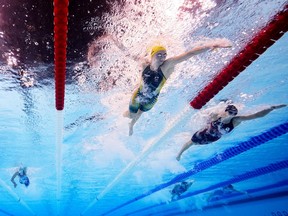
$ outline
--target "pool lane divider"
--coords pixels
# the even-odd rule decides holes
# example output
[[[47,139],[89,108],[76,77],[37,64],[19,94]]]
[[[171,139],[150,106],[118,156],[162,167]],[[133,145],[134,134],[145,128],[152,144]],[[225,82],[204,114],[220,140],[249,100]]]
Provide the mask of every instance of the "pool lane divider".
[[[284,169],[287,169],[288,167],[288,160],[283,160],[278,162],[272,163],[266,166],[257,168],[251,171],[249,171],[234,177],[226,181],[221,182],[208,187],[204,189],[199,190],[192,192],[190,192],[182,196],[181,195],[181,199],[187,198],[195,195],[213,190],[218,188],[227,186],[228,185],[243,181],[253,178],[268,174],[274,172]],[[286,181],[282,184],[284,184],[288,185],[288,182]]]
[[[280,191],[276,192],[267,193],[263,195],[259,195],[249,196],[251,197],[246,196],[246,198],[234,200],[228,201],[230,202],[226,202],[224,201],[228,198],[233,198],[243,196],[241,193],[224,196],[220,198],[215,201],[210,201],[211,204],[204,206],[201,210],[215,209],[218,208],[225,206],[232,206],[238,204],[242,204],[249,203],[257,201],[261,201],[269,199],[269,200],[273,199],[277,199],[281,198],[288,197],[288,190],[284,188]],[[287,182],[286,180],[286,183],[282,182],[276,183],[278,185],[271,184],[273,185],[267,185],[267,189],[264,188],[266,187],[262,187],[253,189],[246,190],[250,193],[250,191],[263,192],[267,190],[272,189],[274,189],[278,187],[283,187],[287,186]],[[183,214],[183,212],[179,211],[169,211],[165,210],[166,215],[174,215]],[[196,208],[192,209],[190,208],[185,211],[185,214],[190,215],[189,213],[197,211],[199,211],[200,210]],[[160,214],[164,212],[158,211],[157,211],[157,215],[162,215]],[[133,213],[125,214],[126,216],[129,215],[134,214],[134,211]],[[154,214],[152,213],[148,215],[152,216]]]
[[[56,110],[63,110],[64,108],[65,85],[66,73],[66,53],[67,43],[68,21],[68,8],[69,0],[54,0],[54,60],[55,82],[55,90]]]
[[[275,192],[267,193],[263,195],[256,195],[244,198],[245,199],[240,199],[229,201],[226,205],[226,201],[225,203],[226,207],[227,205],[232,206],[238,204],[251,203],[251,202],[275,199],[283,198],[288,196],[288,192],[287,188],[283,188],[281,191]],[[223,201],[227,199],[227,197],[231,198],[243,196],[244,195],[240,193],[236,194],[237,193],[225,196],[224,196],[220,198],[216,201],[211,201],[211,204],[204,207],[203,208],[202,210],[214,209],[216,208],[223,207],[224,204],[218,201]],[[250,194],[254,194],[250,191],[255,191],[254,193],[259,192],[263,192],[270,189],[273,189],[281,187],[287,187],[288,183],[287,184],[287,180],[284,181],[262,187],[246,190]],[[190,209],[187,211],[185,211],[185,214],[188,214],[192,212],[199,211],[199,209]],[[176,215],[180,213],[179,211],[177,212],[174,211],[173,214],[170,210],[170,215]],[[161,214],[161,212],[157,212],[157,215]],[[126,214],[124,215],[128,215],[130,214]],[[148,215],[152,215],[154,214],[150,214]]]
[[[61,199],[62,187],[62,151],[63,131],[63,120],[64,122],[63,111],[61,110],[59,111],[57,111],[57,116],[56,135],[56,147],[55,156],[56,164],[56,188],[56,195],[57,211],[57,215],[59,215]]]
[[[251,64],[255,60],[262,54],[288,31],[288,4],[285,5],[283,10],[277,13],[266,26],[259,31],[250,41],[230,62],[227,66],[225,66],[207,86],[203,88],[194,99],[189,102],[191,106],[196,109],[200,109],[220,91]]]
[[[55,155],[56,163],[56,174],[57,184],[56,195],[57,211],[57,215],[59,215],[61,198],[62,171],[62,152],[63,130],[63,115],[65,92],[66,68],[66,53],[67,43],[68,21],[68,10],[69,0],[54,0],[53,3],[54,7],[53,11],[54,15],[54,61],[55,83],[55,104],[57,112],[56,143],[56,151]]]
[[[108,211],[101,215],[106,215],[137,201],[146,197],[169,186],[182,181],[198,173],[216,165],[220,163],[236,156],[251,149],[267,142],[285,134],[288,132],[288,122],[274,127],[266,131],[259,135],[250,138],[249,140],[241,142],[237,145],[226,149],[223,153],[217,154],[213,157],[207,160],[202,161],[197,164],[190,170],[179,175],[178,175],[169,181],[165,183],[161,184],[157,186],[151,190],[144,193]],[[261,171],[265,173],[265,170]]]
[[[241,179],[237,178],[237,177],[221,183],[219,183],[205,189],[199,190],[185,194],[186,195],[181,195],[178,199],[168,203],[166,202],[161,202],[161,203],[146,207],[129,213],[124,215],[129,215],[136,214],[140,212],[146,211],[153,208],[159,207],[163,205],[167,205],[173,202],[176,202],[183,199],[189,198],[196,195],[213,190],[219,187],[224,187],[230,184],[239,182],[260,176],[266,174],[277,171],[283,169],[288,168],[288,161],[281,161],[261,168],[267,170],[267,173],[258,172],[259,168],[249,172],[239,175]],[[252,194],[277,188],[288,186],[288,179],[286,179],[269,185],[263,186],[256,188],[246,190],[248,196],[248,193],[250,198],[249,200],[254,199],[255,201],[256,197],[251,196]],[[224,200],[228,198],[233,197],[242,196],[243,194],[236,192],[225,196],[225,195],[216,200]],[[211,203],[211,205],[207,205],[202,209],[205,209],[216,206],[212,203],[216,201],[211,200],[209,203]],[[158,215],[160,212],[157,211]],[[248,174],[251,173],[251,175]]]
[[[25,201],[20,198],[11,188],[12,187],[9,187],[1,178],[0,180],[0,186],[8,192],[18,203],[28,210],[31,214],[32,215],[36,215],[32,209],[27,205]],[[7,213],[3,211],[2,213],[8,214]],[[3,194],[2,195],[3,197]]]

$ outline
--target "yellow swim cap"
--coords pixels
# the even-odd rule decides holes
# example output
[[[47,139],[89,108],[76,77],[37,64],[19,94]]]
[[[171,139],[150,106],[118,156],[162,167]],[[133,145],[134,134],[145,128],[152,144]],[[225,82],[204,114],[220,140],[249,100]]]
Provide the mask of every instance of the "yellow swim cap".
[[[154,46],[151,51],[151,57],[153,57],[153,55],[160,51],[166,51],[166,48],[162,46]]]

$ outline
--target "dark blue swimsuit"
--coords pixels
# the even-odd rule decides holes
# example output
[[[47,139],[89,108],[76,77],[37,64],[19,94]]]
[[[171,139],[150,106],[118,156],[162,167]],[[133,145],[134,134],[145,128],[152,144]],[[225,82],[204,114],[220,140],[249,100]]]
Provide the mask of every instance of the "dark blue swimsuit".
[[[166,81],[166,79],[160,67],[159,67],[157,71],[152,71],[150,67],[151,66],[147,66],[142,73],[141,78],[142,78],[140,86],[138,90],[133,94],[129,105],[129,109],[131,113],[137,113],[139,109],[144,112],[149,110],[153,107],[156,102],[161,90],[163,86]]]
[[[226,134],[230,132],[234,129],[233,120],[233,118],[231,119],[229,123],[223,124],[225,123],[221,122],[221,118],[218,119],[212,122],[205,128],[201,130],[196,132],[191,138],[192,142],[199,144],[208,144],[212,142],[214,142],[221,138],[223,134]]]

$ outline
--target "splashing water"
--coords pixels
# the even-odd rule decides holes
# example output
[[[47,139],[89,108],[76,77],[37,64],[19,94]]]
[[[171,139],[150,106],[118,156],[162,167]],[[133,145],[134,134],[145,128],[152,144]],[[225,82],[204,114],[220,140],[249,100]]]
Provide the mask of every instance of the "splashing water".
[[[182,6],[184,2],[175,0],[167,2],[162,0],[157,2],[153,1],[140,1],[127,1],[123,7],[118,5],[112,6],[112,12],[103,16],[104,24],[104,28],[107,35],[111,35],[127,48],[127,51],[134,56],[141,56],[145,58],[149,58],[148,54],[152,46],[157,45],[162,45],[166,47],[168,51],[168,57],[179,54],[186,50],[187,43],[192,44],[190,34],[201,22],[205,17],[205,12],[211,9],[217,5],[212,1],[199,1],[196,6],[190,2],[190,5]],[[94,83],[98,83],[98,87],[103,91],[116,87],[119,90],[130,92],[135,86],[140,74],[139,65],[134,61],[128,58],[107,37],[104,36],[97,39],[90,44],[88,54],[88,62],[92,67],[91,72],[93,75],[89,75],[89,80]],[[184,9],[188,7],[194,8],[196,14],[187,13]],[[106,86],[99,86],[104,80]]]

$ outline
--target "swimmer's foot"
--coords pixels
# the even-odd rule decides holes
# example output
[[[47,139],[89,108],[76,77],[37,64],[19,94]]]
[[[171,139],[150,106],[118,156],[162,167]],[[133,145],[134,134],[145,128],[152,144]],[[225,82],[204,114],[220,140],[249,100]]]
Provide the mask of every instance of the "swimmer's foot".
[[[176,158],[177,161],[180,161],[181,155],[178,155]]]

